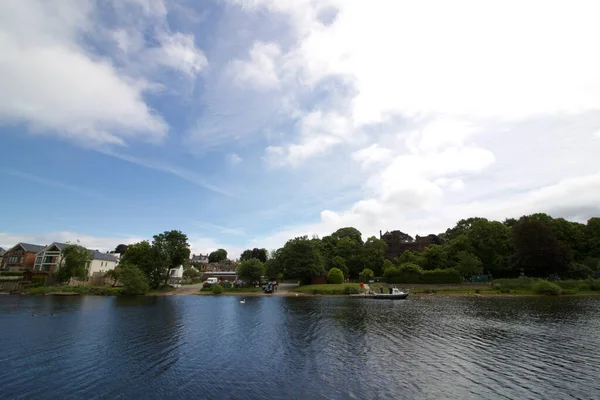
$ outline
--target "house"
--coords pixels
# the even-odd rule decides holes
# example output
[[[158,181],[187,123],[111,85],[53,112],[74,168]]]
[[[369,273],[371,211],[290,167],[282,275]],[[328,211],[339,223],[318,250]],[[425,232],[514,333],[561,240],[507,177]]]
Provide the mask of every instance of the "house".
[[[184,270],[183,265],[180,265],[176,268],[171,268],[169,271],[169,277],[170,283],[175,284],[179,284],[181,281],[183,277],[183,272]]]
[[[197,254],[199,255],[192,254],[191,260],[190,261],[190,265],[191,265],[198,268],[198,269],[202,269],[202,265],[205,265],[209,263],[209,255]]]
[[[55,242],[40,250],[36,255],[35,263],[34,268],[34,272],[40,272],[53,273],[57,271],[61,262],[61,253],[68,244]]]
[[[2,264],[3,257],[6,252],[6,250],[4,248],[0,247],[0,266],[1,268]]]
[[[68,244],[55,242],[50,245],[43,248],[37,254],[34,268],[34,272],[47,273],[54,273],[58,271],[62,262],[62,252]],[[115,268],[117,263],[117,258],[112,254],[103,253],[96,250],[88,250],[92,258],[86,267],[88,271],[87,276],[90,277],[102,275],[107,271]]]
[[[2,262],[0,269],[10,271],[15,271],[20,272],[29,271],[33,269],[36,259],[36,255],[44,246],[32,244],[24,243],[21,242],[11,248],[5,252],[2,258]]]
[[[423,237],[417,235],[415,240],[409,235],[398,230],[394,230],[390,232],[386,231],[383,235],[380,230],[380,239],[384,241],[387,245],[386,252],[386,257],[391,258],[400,256],[405,251],[411,251],[420,252],[430,245],[435,244],[441,244],[440,238],[436,235],[431,234]]]
[[[92,256],[92,260],[88,263],[87,267],[88,273],[88,277],[103,276],[105,272],[116,268],[118,261],[114,254],[106,253],[99,252],[98,250],[88,250]]]

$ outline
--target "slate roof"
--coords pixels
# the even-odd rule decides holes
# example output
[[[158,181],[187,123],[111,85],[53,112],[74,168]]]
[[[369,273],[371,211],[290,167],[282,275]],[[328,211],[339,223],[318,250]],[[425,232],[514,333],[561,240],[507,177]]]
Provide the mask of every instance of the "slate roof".
[[[44,246],[32,244],[24,243],[20,242],[22,243],[18,243],[17,246],[19,245],[24,248],[26,252],[32,252],[36,253],[46,247]]]
[[[112,261],[116,262],[116,259],[113,254],[109,254],[100,252],[96,250],[88,250],[94,259],[108,261]]]

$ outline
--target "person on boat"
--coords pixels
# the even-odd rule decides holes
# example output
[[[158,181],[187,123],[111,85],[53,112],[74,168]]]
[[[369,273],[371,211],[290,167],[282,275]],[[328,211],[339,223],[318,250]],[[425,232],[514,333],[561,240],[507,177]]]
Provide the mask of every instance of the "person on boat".
[[[380,286],[379,290],[380,288],[380,294],[383,294],[384,291],[382,286]]]
[[[389,294],[392,294],[393,292],[393,287],[391,283],[389,286]]]

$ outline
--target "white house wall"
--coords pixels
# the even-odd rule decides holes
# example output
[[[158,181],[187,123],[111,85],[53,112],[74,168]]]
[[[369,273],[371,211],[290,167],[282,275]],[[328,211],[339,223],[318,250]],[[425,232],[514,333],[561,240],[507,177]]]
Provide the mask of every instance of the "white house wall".
[[[99,273],[103,274],[104,273],[115,268],[116,266],[116,261],[111,261],[94,259],[90,263],[88,270],[88,277],[94,276],[94,274]]]

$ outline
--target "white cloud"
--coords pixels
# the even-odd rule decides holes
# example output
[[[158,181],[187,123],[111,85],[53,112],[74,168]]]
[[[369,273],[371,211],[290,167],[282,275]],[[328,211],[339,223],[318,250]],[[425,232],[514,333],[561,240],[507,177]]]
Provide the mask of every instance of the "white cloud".
[[[158,38],[161,44],[158,48],[150,50],[152,61],[159,65],[163,65],[182,72],[191,77],[195,76],[208,66],[208,61],[203,52],[195,47],[193,35],[178,33],[172,33],[162,32]]]
[[[20,242],[42,245],[48,245],[54,242],[66,242],[75,243],[79,241],[80,245],[90,249],[96,249],[103,252],[114,250],[118,244],[131,244],[145,239],[138,237],[98,237],[80,233],[68,232],[62,232],[51,232],[31,234],[17,234],[6,232],[0,232],[0,247],[7,249],[15,245]]]
[[[168,134],[168,125],[144,100],[144,93],[157,87],[153,82],[152,65],[161,65],[193,76],[206,66],[207,60],[201,50],[195,48],[193,36],[170,32],[166,26],[166,8],[161,0],[130,0],[114,3],[115,7],[135,7],[120,15],[135,15],[138,21],[164,21],[155,29],[159,46],[149,50],[141,32],[120,27],[113,31],[107,30],[97,18],[96,2],[66,0],[51,6],[47,2],[33,0],[27,2],[17,1],[0,2],[0,48],[4,62],[0,63],[0,124],[25,123],[32,132],[53,134],[93,146],[98,144],[121,145],[133,138],[157,143]],[[101,45],[106,40],[115,41],[122,55],[107,53],[102,56],[92,53],[82,40],[86,35]],[[138,61],[141,57],[145,59],[148,68],[122,68]]]
[[[249,52],[248,60],[233,60],[228,67],[228,72],[238,85],[245,86],[261,90],[277,89],[281,83],[278,74],[277,63],[281,53],[279,45],[272,43],[255,42]]]
[[[232,165],[236,165],[243,161],[243,160],[238,154],[234,153],[231,153],[227,155],[227,161]]]

